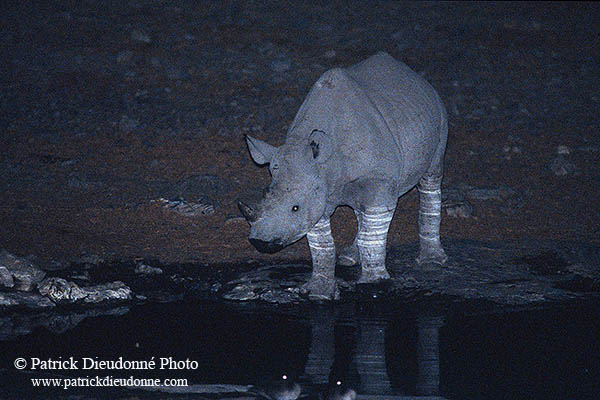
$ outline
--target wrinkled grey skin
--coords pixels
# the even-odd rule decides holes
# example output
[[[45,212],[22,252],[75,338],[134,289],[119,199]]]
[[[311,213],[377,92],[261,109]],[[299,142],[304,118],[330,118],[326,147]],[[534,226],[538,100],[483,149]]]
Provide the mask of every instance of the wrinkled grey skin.
[[[344,69],[337,68],[325,72],[312,88],[293,121],[283,145],[276,147],[254,138],[246,137],[252,159],[259,165],[269,164],[272,182],[259,205],[239,202],[240,209],[251,225],[249,239],[260,251],[275,252],[307,235],[313,260],[313,274],[303,289],[314,299],[332,299],[338,296],[334,275],[336,253],[328,219],[339,205],[347,205],[355,210],[359,229],[354,243],[339,254],[339,263],[344,265],[361,264],[362,269],[360,282],[371,282],[390,278],[385,266],[385,247],[388,228],[399,197],[417,185],[420,193],[419,228],[420,252],[416,262],[444,264],[447,259],[439,239],[442,167],[447,137],[447,118],[443,103],[435,91],[426,81],[404,64],[381,52],[354,66]]]

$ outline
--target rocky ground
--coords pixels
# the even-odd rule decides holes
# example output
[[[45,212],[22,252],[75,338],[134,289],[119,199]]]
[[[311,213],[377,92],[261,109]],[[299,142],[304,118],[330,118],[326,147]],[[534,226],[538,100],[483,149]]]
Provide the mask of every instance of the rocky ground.
[[[483,241],[562,240],[600,244],[600,213],[597,205],[600,147],[599,130],[599,7],[592,3],[450,3],[235,1],[212,2],[142,1],[27,2],[9,1],[1,5],[0,36],[0,246],[16,256],[27,256],[44,269],[56,269],[75,262],[155,260],[160,264],[191,262],[199,266],[251,260],[310,260],[305,239],[274,256],[257,253],[246,240],[248,227],[235,206],[235,199],[245,191],[268,185],[269,175],[249,160],[242,134],[248,133],[277,145],[283,142],[287,128],[312,84],[328,68],[351,65],[383,49],[424,75],[441,94],[450,115],[450,136],[447,150],[442,238],[450,241],[468,239]],[[415,242],[418,196],[413,190],[401,199],[389,235],[390,248]],[[352,211],[340,208],[333,219],[334,234],[340,243],[349,242],[355,231]]]

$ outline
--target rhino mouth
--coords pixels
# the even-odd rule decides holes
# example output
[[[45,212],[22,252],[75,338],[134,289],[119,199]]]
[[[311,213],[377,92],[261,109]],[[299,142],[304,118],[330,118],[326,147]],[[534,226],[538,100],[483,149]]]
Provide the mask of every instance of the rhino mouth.
[[[281,240],[265,241],[259,239],[251,238],[250,237],[249,241],[259,252],[266,253],[275,253],[279,251],[285,247],[285,244]]]

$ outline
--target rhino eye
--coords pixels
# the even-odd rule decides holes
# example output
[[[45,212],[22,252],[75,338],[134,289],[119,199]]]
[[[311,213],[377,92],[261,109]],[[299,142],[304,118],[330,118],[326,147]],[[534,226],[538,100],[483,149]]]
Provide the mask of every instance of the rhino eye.
[[[292,211],[295,212],[297,212],[299,210],[299,206],[297,205],[296,205],[292,207]]]

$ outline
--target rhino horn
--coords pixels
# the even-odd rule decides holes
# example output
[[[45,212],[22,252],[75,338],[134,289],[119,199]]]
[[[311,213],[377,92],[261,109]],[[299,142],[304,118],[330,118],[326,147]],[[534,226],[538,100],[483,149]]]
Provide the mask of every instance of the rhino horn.
[[[255,210],[253,208],[241,201],[238,201],[238,206],[242,214],[249,223],[254,223],[257,219],[257,214]]]

